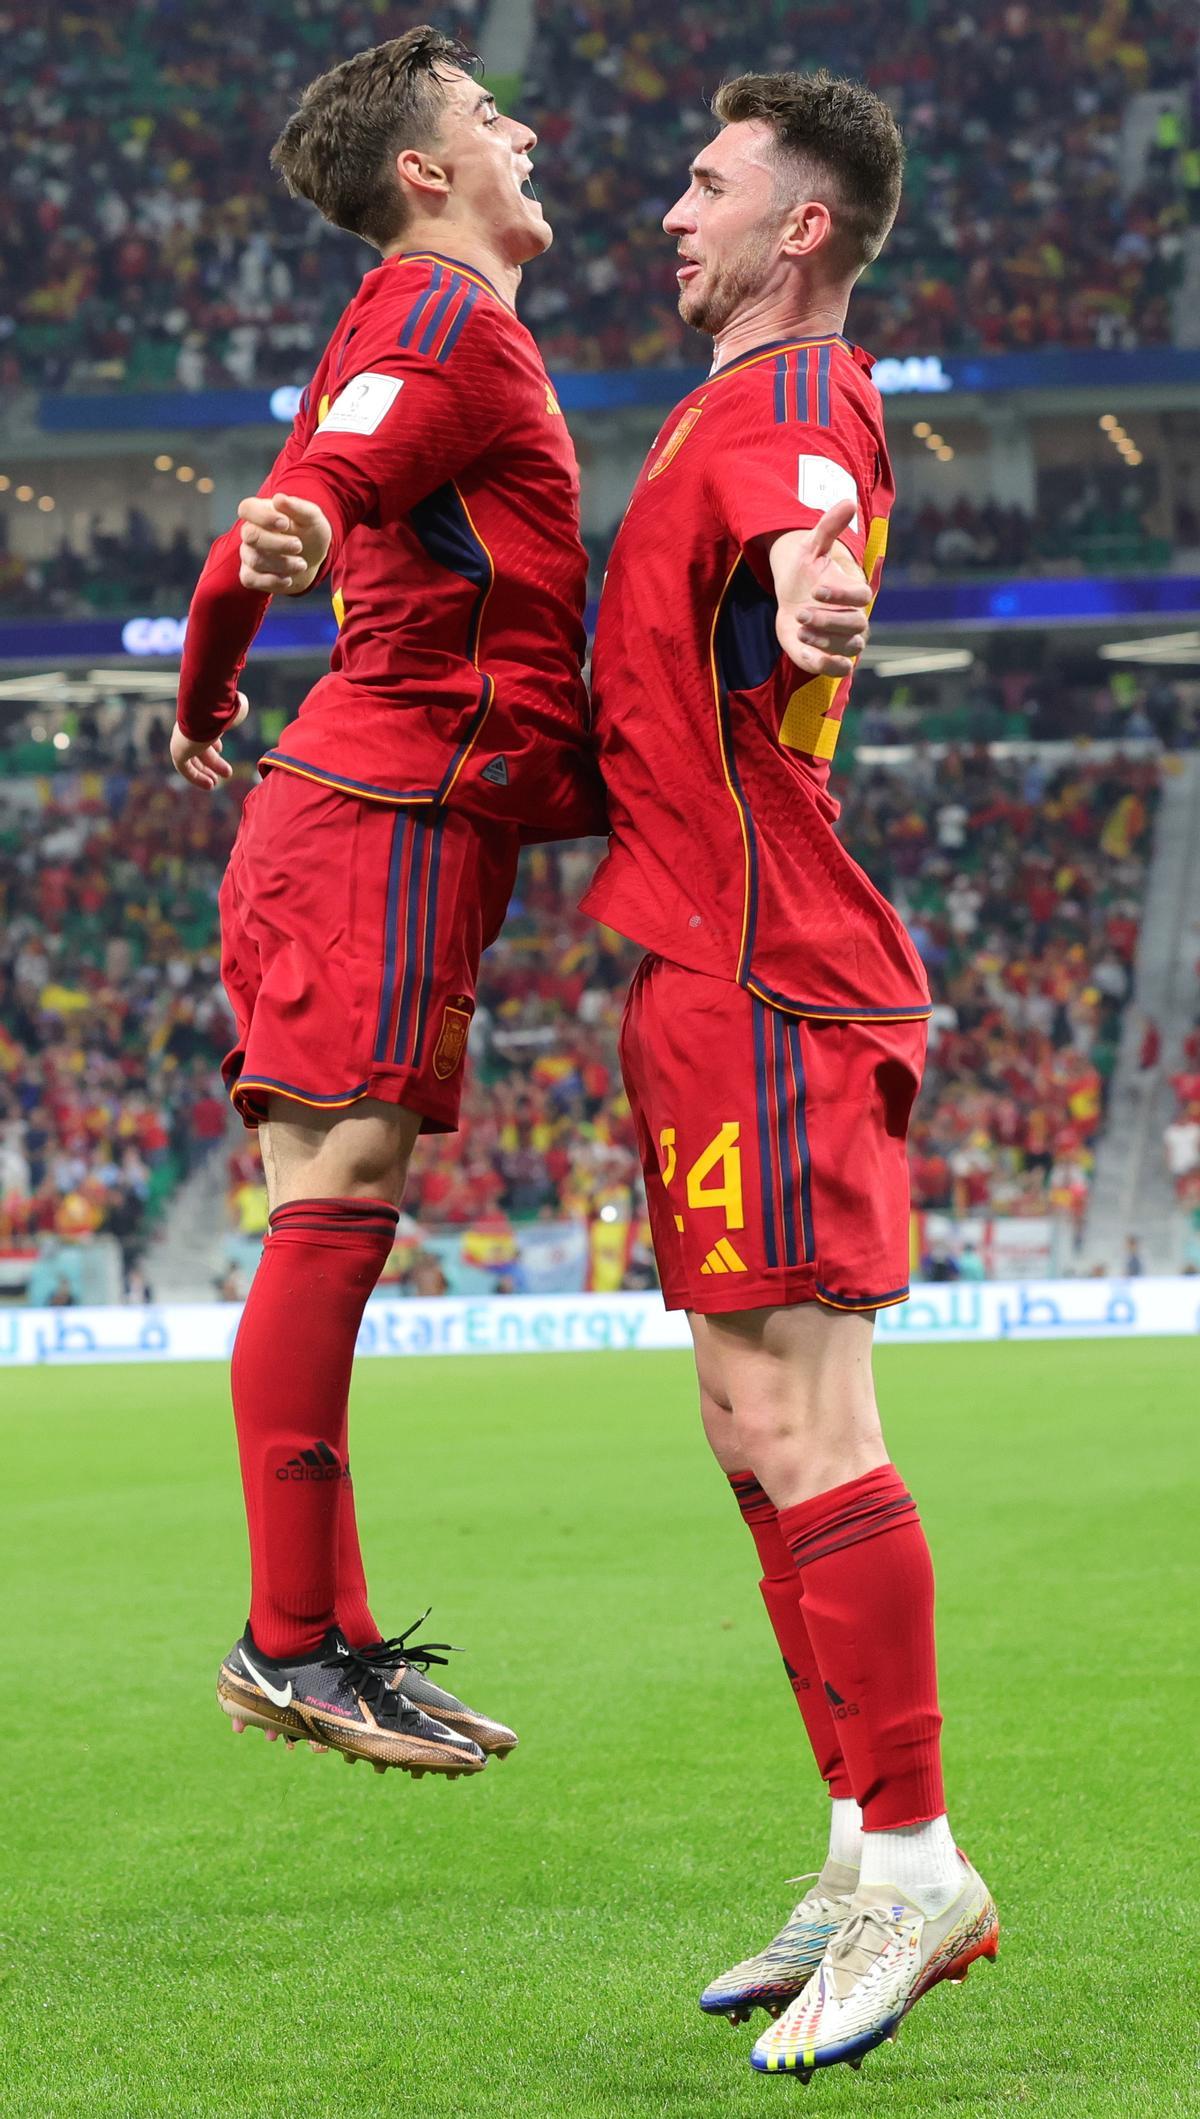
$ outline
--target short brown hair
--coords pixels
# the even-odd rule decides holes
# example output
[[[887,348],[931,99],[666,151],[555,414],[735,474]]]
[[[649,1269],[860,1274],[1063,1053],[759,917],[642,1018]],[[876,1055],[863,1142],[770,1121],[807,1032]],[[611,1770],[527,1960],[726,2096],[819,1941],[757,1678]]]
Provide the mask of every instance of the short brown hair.
[[[745,74],[722,85],[712,103],[714,114],[723,124],[757,120],[769,125],[783,163],[802,166],[805,181],[825,184],[833,194],[825,201],[833,210],[836,253],[856,275],[877,257],[895,219],[900,199],[905,153],[899,128],[888,105],[861,82],[833,76],[823,69],[812,73]]]
[[[475,73],[479,67],[478,58],[446,34],[422,24],[389,41],[357,53],[311,82],[273,147],[270,159],[293,195],[308,198],[328,221],[381,248],[402,233],[407,215],[395,171],[396,156],[406,148],[432,145],[438,139],[445,102],[446,68]]]

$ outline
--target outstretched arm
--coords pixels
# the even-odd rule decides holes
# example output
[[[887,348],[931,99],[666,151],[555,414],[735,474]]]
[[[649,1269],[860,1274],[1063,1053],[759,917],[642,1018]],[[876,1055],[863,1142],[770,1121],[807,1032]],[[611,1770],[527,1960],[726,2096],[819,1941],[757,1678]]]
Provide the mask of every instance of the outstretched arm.
[[[855,516],[854,502],[843,500],[828,509],[812,529],[796,529],[779,534],[769,545],[769,559],[778,608],[776,631],[781,648],[796,667],[812,675],[847,677],[866,643],[872,591],[859,563],[839,538]]]
[[[270,594],[244,585],[241,576],[241,521],[214,541],[192,597],[181,667],[177,711],[177,733],[196,759],[244,716],[245,704],[237,685],[249,650],[270,602]],[[259,492],[265,497],[274,493],[303,454],[304,444],[295,426]],[[214,782],[183,773],[195,785],[211,786]],[[183,767],[172,741],[172,757],[179,771]]]

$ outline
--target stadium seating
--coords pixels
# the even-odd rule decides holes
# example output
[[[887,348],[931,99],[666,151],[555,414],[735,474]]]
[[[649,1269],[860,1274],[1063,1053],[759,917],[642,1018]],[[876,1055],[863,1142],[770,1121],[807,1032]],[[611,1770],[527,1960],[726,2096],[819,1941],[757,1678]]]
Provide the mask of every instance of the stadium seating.
[[[226,1109],[215,1064],[227,1043],[228,1017],[218,978],[216,894],[236,819],[235,804],[198,802],[163,774],[142,769],[11,782],[0,816],[0,1246],[54,1236],[65,1243],[99,1234],[116,1237],[129,1287],[154,1224],[177,1181],[209,1153],[225,1131]]]
[[[1037,753],[1009,760],[970,750],[913,759],[900,771],[860,768],[850,789],[844,818],[847,837],[873,878],[906,915],[930,972],[935,1001],[928,1070],[913,1129],[911,1151],[914,1207],[968,1214],[1066,1216],[1079,1230],[1132,973],[1158,780],[1158,766],[1119,756],[1092,764],[1085,754],[1053,766]]]
[[[230,14],[150,0],[131,20],[94,0],[75,0],[66,14],[47,9],[37,0],[18,0],[6,13],[7,209],[0,237],[0,276],[11,311],[0,366],[5,385],[147,389],[305,380],[329,327],[373,256],[293,202],[268,169],[269,148],[306,83],[323,69],[426,18],[428,9],[378,0],[317,0],[300,10],[276,0]],[[483,16],[482,0],[448,0],[438,22],[472,40]]]
[[[678,319],[660,219],[709,124],[704,100],[729,70],[824,63],[863,75],[894,102],[911,147],[907,202],[892,244],[854,301],[850,329],[874,350],[1122,345],[1167,341],[1182,229],[1200,212],[1200,157],[1183,121],[1165,135],[1132,197],[1119,191],[1118,152],[1123,116],[1135,91],[1177,85],[1194,72],[1195,16],[1166,0],[1102,10],[1076,35],[1065,17],[1010,0],[968,10],[941,0],[905,12],[878,0],[826,0],[791,19],[769,0],[734,9],[712,0],[650,14],[631,0],[541,0],[520,108],[541,134],[539,183],[559,230],[554,250],[531,278],[525,311],[552,362],[575,368],[673,362],[696,352]],[[376,0],[325,0],[300,12],[273,0],[229,18],[160,3],[139,9],[135,36],[98,0],[77,0],[67,15],[17,0],[6,13],[7,203],[0,257],[10,319],[0,361],[5,386],[181,388],[303,380],[369,255],[288,198],[266,174],[270,143],[307,78],[352,50],[405,29],[421,11]],[[438,18],[477,35],[483,0],[456,0]]]
[[[905,131],[910,156],[905,207],[891,243],[851,304],[850,333],[874,351],[1150,344],[1171,336],[1168,299],[1178,273],[1181,230],[1200,210],[1200,171],[1185,142],[1152,155],[1144,181],[1132,198],[1119,191],[1118,150],[1124,111],[1138,89],[1178,86],[1195,72],[1196,21],[1168,1],[1100,10],[1078,36],[1061,13],[1003,0],[967,10],[946,0],[904,10],[879,0],[829,0],[791,15],[762,0],[736,9],[708,0],[681,10],[648,11],[633,0],[541,0],[525,111],[542,136],[542,183],[560,226],[555,248],[529,287],[526,308],[551,361],[575,368],[694,359],[695,339],[678,321],[659,221],[683,185],[686,164],[711,129],[704,100],[729,72],[822,64],[865,78],[891,101]]]
[[[33,560],[0,547],[0,616],[26,617],[33,611],[65,620],[135,608],[143,612],[177,614],[185,610],[208,549],[207,540],[192,539],[182,526],[166,537],[159,536],[145,514],[135,506],[128,510],[124,524],[116,531],[94,522],[83,537],[64,536],[49,557]],[[0,519],[0,535],[8,526]]]
[[[1002,758],[985,748],[915,749],[884,762],[876,751],[840,780],[847,842],[908,919],[929,967],[936,1000],[929,1069],[912,1139],[916,1206],[997,1215],[1081,1215],[1127,996],[1159,777],[1154,760],[1033,750]],[[216,1064],[229,1032],[217,978],[215,897],[237,818],[236,798],[200,802],[145,765],[138,773],[84,771],[24,784],[29,799],[0,809],[0,1237],[115,1233],[131,1270],[172,1187],[223,1137],[226,1115]],[[637,950],[584,918],[576,908],[596,850],[588,844],[529,850],[505,933],[484,961],[462,1133],[420,1143],[408,1205],[421,1226],[506,1229],[515,1221],[605,1221],[634,1280],[647,1270],[635,1145],[615,1057],[616,1027]],[[238,1221],[253,1235],[253,1168],[239,1152],[234,1172]]]

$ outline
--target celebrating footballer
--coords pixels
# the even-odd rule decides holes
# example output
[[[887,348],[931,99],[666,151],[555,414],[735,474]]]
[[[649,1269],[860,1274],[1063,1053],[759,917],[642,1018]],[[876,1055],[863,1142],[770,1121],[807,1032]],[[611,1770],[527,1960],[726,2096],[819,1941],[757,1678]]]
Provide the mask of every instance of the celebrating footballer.
[[[232,1723],[413,1773],[472,1774],[516,1744],[514,1731],[429,1680],[437,1649],[383,1634],[368,1605],[347,1452],[348,1390],[362,1312],[392,1249],[410,1153],[419,1132],[456,1128],[480,954],[501,928],[522,842],[595,832],[604,821],[581,676],[586,559],[578,531],[578,472],[571,441],[537,349],[513,310],[523,265],[547,249],[552,233],[528,185],[535,134],[500,112],[455,42],[426,26],[348,59],[310,85],[272,157],[290,189],[382,253],[335,328],[270,476],[211,552],[191,605],[172,754],[178,771],[200,790],[229,775],[220,740],[246,713],[238,673],[271,598],[327,583],[340,626],[330,668],[261,764],[262,782],[248,799],[221,899],[222,973],[238,1031],[224,1074],[242,1118],[260,1131],[271,1223],[234,1347],[231,1379],[251,1556],[250,1620],[219,1670],[217,1697]]]
[[[680,314],[714,341],[711,374],[669,416],[638,480],[609,563],[593,658],[593,709],[610,812],[611,843],[584,906],[647,950],[625,1007],[621,1062],[634,1111],[664,1298],[691,1321],[704,1429],[757,1547],[764,1600],[832,1809],[828,1851],[812,1887],[768,1946],[709,1983],[700,2006],[739,2021],[760,2005],[776,2017],[752,2050],[756,2070],[801,2074],[844,2060],[856,2068],[927,1990],[997,1951],[998,1921],[986,1884],[954,1845],[941,1782],[932,1564],[915,1503],[885,1446],[870,1368],[874,1313],[907,1296],[909,1231],[906,1130],[921,1078],[930,1001],[921,961],[901,922],[839,840],[829,776],[863,629],[830,654],[830,606],[862,616],[880,582],[894,491],[871,358],[842,335],[852,286],[883,245],[899,207],[904,149],[888,107],[861,84],[824,75],[776,74],[734,79],[714,99],[720,130],[691,165],[687,189],[663,222],[677,246]]]

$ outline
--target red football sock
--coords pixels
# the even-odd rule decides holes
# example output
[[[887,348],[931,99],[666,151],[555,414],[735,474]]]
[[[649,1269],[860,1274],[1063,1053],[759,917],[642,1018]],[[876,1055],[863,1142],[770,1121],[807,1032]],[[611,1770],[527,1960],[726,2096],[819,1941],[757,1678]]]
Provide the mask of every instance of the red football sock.
[[[934,1635],[934,1580],[928,1548],[915,1505],[894,1467],[888,1464],[813,1498],[778,1511],[779,1528],[800,1573],[804,1617],[826,1696],[832,1709],[865,1831],[894,1829],[930,1821],[944,1813]]]
[[[796,1567],[781,1532],[776,1507],[751,1471],[729,1473],[731,1489],[754,1540],[763,1574],[759,1586],[818,1768],[833,1798],[852,1799],[853,1793],[830,1705],[825,1696],[802,1610],[801,1586]]]
[[[365,1305],[392,1248],[399,1214],[388,1202],[370,1199],[317,1199],[291,1202],[275,1210],[235,1343],[231,1380],[251,1553],[251,1629],[257,1645],[272,1659],[298,1659],[315,1651],[335,1617],[342,1489],[348,1484],[347,1407],[354,1348]]]
[[[336,1623],[352,1647],[362,1648],[380,1641],[381,1634],[369,1608],[367,1587],[357,1527],[352,1480],[348,1472],[340,1483],[337,1546],[337,1584],[335,1604]]]

